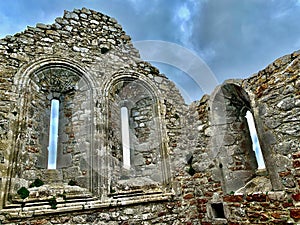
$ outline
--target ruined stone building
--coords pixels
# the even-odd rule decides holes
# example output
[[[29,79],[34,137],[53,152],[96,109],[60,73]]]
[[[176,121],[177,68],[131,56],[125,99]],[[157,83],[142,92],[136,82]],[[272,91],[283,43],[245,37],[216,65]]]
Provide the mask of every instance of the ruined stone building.
[[[199,100],[187,106],[175,85],[150,64],[141,60],[130,39],[115,19],[94,11],[83,8],[72,12],[66,12],[51,25],[38,24],[12,36],[8,36],[0,40],[0,189],[0,224],[107,224],[111,225],[190,224],[300,224],[300,54],[296,52],[278,59],[263,70],[245,80],[230,80],[217,87],[211,95],[199,96]],[[58,136],[55,163],[53,170],[49,165],[50,156],[49,152],[50,122],[55,101],[58,106]],[[252,146],[248,123],[245,116],[248,111],[253,115],[266,169],[259,170]]]

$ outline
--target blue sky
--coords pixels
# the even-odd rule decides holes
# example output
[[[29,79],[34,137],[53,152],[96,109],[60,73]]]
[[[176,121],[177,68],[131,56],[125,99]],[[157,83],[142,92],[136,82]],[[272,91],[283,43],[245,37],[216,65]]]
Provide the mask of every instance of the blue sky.
[[[48,152],[49,150],[48,157],[48,169],[56,169],[57,153],[58,136],[59,120],[59,100],[53,99],[51,102],[51,112],[49,137],[49,141]]]
[[[63,10],[71,10],[84,7],[99,11],[117,19],[127,33],[132,37],[133,41],[158,40],[176,43],[192,51],[206,63],[220,83],[229,78],[245,78],[262,69],[278,57],[300,49],[300,0],[179,0],[62,0],[13,0],[13,1],[0,1],[0,38],[23,31],[27,25],[34,26],[39,22],[49,24],[53,23],[55,18],[63,15]],[[186,92],[188,101],[199,99],[203,93],[190,77],[174,67],[159,64],[155,64],[164,73]]]

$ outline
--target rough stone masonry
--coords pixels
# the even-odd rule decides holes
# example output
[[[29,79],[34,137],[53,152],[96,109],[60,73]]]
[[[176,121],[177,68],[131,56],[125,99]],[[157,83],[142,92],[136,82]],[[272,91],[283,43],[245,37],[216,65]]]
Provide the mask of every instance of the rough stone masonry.
[[[218,86],[210,96],[206,95],[187,106],[175,85],[150,64],[141,60],[129,37],[115,19],[89,9],[67,11],[51,25],[38,24],[12,36],[8,36],[0,40],[0,196],[0,224],[108,224],[112,225],[189,224],[300,224],[300,61],[300,52],[295,52],[278,59],[263,70],[244,80],[229,80]],[[59,114],[56,169],[48,169],[51,105],[52,99],[59,100]],[[265,169],[258,169],[249,130],[249,125],[245,117],[247,112],[252,112],[265,165]],[[122,126],[124,121],[128,123],[129,145],[125,148]]]

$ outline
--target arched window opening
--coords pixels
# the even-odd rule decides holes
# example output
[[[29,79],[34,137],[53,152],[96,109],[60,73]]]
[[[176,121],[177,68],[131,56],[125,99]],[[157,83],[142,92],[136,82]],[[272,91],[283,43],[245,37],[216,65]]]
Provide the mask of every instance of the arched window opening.
[[[48,156],[48,169],[56,169],[57,167],[57,150],[58,138],[59,118],[59,100],[55,99],[52,99],[51,102],[51,109],[50,122],[49,137]]]
[[[169,166],[166,146],[162,137],[161,128],[161,121],[158,115],[158,101],[153,90],[142,80],[127,77],[116,81],[109,89],[107,121],[107,144],[107,152],[111,158],[110,162],[111,168],[109,172],[111,178],[108,184],[108,191],[115,196],[132,193],[143,188],[143,192],[152,193],[157,193],[159,189],[163,192],[169,183]]]
[[[267,179],[267,182],[272,181],[277,174],[271,169],[274,163],[270,162],[271,158],[269,153],[268,143],[259,143],[258,137],[262,138],[266,135],[262,132],[262,122],[260,118],[255,118],[252,110],[251,100],[247,92],[241,87],[235,84],[227,83],[216,89],[212,95],[211,116],[211,122],[213,129],[213,134],[211,138],[212,149],[215,157],[217,157],[216,166],[222,164],[220,171],[223,191],[228,193],[232,191],[241,191],[245,193],[251,192],[253,189],[251,185],[246,185],[251,181],[257,190],[267,190],[270,186],[265,189],[255,183],[256,181],[251,179],[258,178]],[[264,177],[268,173],[270,180]]]
[[[256,129],[253,116],[251,112],[248,110],[246,113],[245,117],[246,117],[249,129],[252,142],[253,150],[255,153],[256,160],[258,165],[258,169],[264,169],[266,168],[264,160],[260,146]]]
[[[122,107],[121,110],[121,126],[122,140],[123,164],[123,168],[128,169],[130,169],[131,165],[130,152],[130,145],[129,126],[129,119],[128,110],[126,107]]]

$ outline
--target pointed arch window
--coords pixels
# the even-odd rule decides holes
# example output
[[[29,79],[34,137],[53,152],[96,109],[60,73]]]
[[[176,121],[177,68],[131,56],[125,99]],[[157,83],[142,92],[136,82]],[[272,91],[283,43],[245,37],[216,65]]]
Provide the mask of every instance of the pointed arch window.
[[[92,113],[93,108],[91,103],[93,98],[91,84],[85,75],[71,65],[51,63],[41,67],[35,71],[31,71],[29,77],[29,82],[24,93],[30,92],[30,95],[24,95],[24,99],[29,103],[24,110],[24,114],[28,119],[28,124],[27,129],[31,132],[23,147],[25,150],[29,149],[29,154],[33,155],[36,160],[31,162],[31,168],[43,176],[48,176],[48,174],[55,174],[54,178],[61,178],[61,173],[64,180],[80,180],[80,185],[94,192],[90,175],[90,169],[87,165],[91,165],[92,157],[93,140]],[[72,174],[65,173],[66,170],[77,165],[79,170]],[[78,163],[78,158],[82,159],[79,166]],[[48,170],[58,170],[52,172]],[[49,183],[53,182],[49,180]]]
[[[263,140],[264,136],[262,122],[259,117],[253,114],[250,98],[247,92],[241,87],[235,84],[229,83],[221,86],[212,95],[212,109],[211,119],[215,135],[212,136],[211,141],[215,155],[218,159],[219,168],[222,175],[222,188],[227,192],[236,191],[246,186],[250,179],[257,176],[265,176],[265,172],[256,170],[267,170],[272,187],[279,190],[281,188],[277,181],[278,175],[275,170],[273,160],[270,156],[269,151],[268,144],[263,142],[259,144],[259,139]],[[227,179],[230,175],[231,179]]]
[[[161,130],[161,125],[158,108],[158,101],[154,91],[142,80],[126,77],[115,81],[108,91],[110,97],[108,100],[107,129],[109,132],[107,136],[108,150],[107,152],[110,159],[110,168],[111,178],[108,184],[108,189],[112,195],[117,196],[143,190],[150,194],[159,191],[163,192],[168,189],[169,181],[169,173],[168,156],[166,152],[166,146],[163,141]]]

